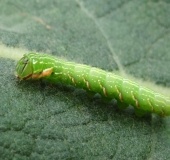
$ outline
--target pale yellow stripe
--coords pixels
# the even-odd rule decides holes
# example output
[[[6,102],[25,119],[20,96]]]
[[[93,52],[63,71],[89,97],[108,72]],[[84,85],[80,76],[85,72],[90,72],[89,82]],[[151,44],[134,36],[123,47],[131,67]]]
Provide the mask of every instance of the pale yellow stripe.
[[[22,57],[25,53],[29,53],[31,51],[25,50],[27,49],[19,48],[9,47],[1,43],[0,44],[0,57],[3,58],[7,58],[12,60],[16,60],[16,61],[20,59],[21,57],[22,59]]]

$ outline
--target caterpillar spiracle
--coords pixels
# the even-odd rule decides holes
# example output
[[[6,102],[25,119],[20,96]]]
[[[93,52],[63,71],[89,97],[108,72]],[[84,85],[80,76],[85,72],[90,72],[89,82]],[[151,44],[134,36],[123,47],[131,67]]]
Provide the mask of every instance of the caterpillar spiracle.
[[[150,89],[140,85],[130,80],[122,78],[122,77],[110,72],[107,72],[101,69],[82,64],[79,64],[72,62],[65,61],[49,55],[45,54],[32,53],[28,53],[23,56],[18,62],[16,66],[16,75],[19,80],[33,80],[44,79],[52,83],[60,82],[67,85],[72,85],[78,88],[82,88],[90,92],[95,93],[99,93],[102,97],[110,99],[115,99],[119,102],[122,102],[123,104],[132,105],[134,108],[137,116],[142,116],[148,112],[157,114],[163,117],[170,115],[170,98],[164,96],[158,93],[157,93]]]

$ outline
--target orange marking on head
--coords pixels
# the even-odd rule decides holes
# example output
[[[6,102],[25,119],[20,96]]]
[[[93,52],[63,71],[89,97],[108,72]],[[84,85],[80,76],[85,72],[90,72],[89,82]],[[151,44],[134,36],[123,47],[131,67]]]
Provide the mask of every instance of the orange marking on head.
[[[17,78],[19,81],[21,79],[18,75]]]
[[[29,79],[32,75],[33,74],[29,74],[29,75],[23,78],[23,80],[25,80]]]
[[[42,73],[36,74],[32,74],[32,79],[38,79],[43,77],[50,76],[52,72],[52,68],[49,68],[44,70],[43,69]]]
[[[40,74],[32,74],[32,79],[38,79]]]
[[[42,76],[43,77],[50,76],[53,70],[53,68],[49,68],[44,70],[43,69]]]

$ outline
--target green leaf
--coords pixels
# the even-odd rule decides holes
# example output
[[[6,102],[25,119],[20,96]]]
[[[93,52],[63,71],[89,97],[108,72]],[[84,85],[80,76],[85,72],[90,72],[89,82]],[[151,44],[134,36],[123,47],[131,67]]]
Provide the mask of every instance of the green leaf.
[[[6,0],[1,2],[0,9],[0,39],[1,43],[0,48],[0,116],[0,159],[113,159],[169,159],[170,141],[170,118],[166,118],[162,119],[155,115],[138,119],[134,114],[132,109],[120,112],[114,102],[108,103],[104,103],[98,95],[91,100],[84,91],[68,86],[57,84],[51,87],[47,84],[43,85],[38,82],[19,82],[14,75],[16,61],[25,53],[30,52],[40,52],[52,54],[58,57],[79,63],[83,63],[117,73],[125,77],[134,79],[140,83],[166,95],[170,95],[170,71],[170,56],[169,52],[170,48],[170,19],[169,0],[143,0],[139,1],[109,0],[60,0],[50,1],[46,0],[36,1],[17,0],[13,1]]]

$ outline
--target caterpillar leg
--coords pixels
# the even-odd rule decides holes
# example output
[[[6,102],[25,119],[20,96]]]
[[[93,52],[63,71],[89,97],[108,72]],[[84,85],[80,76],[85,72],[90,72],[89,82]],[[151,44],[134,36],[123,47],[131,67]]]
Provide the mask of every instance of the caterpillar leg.
[[[96,93],[96,92],[91,91],[87,90],[86,91],[87,95],[91,98],[93,98]]]
[[[137,117],[141,117],[145,115],[146,113],[146,111],[140,110],[135,108],[134,111],[135,109],[135,113]]]
[[[50,76],[53,70],[53,68],[48,68],[44,70],[40,73],[36,74],[32,74],[32,79],[39,79],[45,77]]]
[[[102,97],[102,101],[105,103],[109,103],[113,98]]]
[[[122,103],[121,101],[117,100],[117,104],[119,109],[122,110],[126,109],[128,106],[126,103]]]

